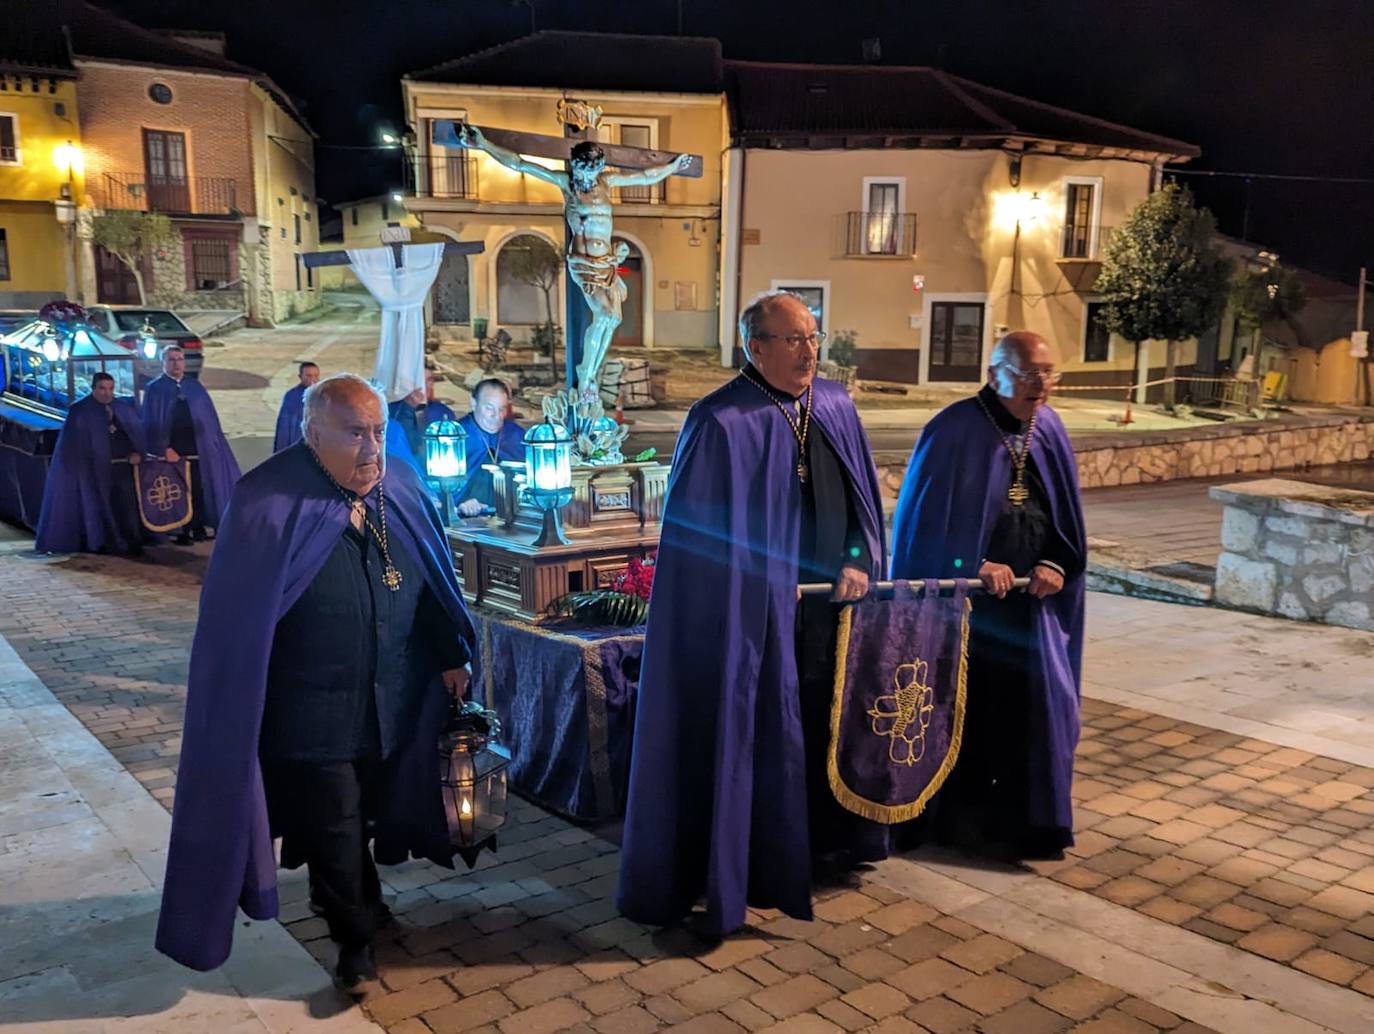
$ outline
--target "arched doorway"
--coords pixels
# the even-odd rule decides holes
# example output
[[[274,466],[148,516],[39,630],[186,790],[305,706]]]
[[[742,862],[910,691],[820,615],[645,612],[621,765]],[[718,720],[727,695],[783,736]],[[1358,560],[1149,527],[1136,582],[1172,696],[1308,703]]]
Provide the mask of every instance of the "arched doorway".
[[[532,234],[519,234],[505,241],[496,257],[496,322],[504,326],[541,324],[551,319],[555,323],[562,323],[558,307],[558,285],[563,273],[563,263],[556,249],[542,237]]]
[[[449,251],[443,258],[433,289],[433,320],[435,324],[465,324],[470,322],[469,257],[463,254],[459,254]]]
[[[639,347],[644,344],[644,260],[639,248],[632,242],[625,240],[630,250],[628,256],[620,265],[618,272],[627,289],[627,296],[622,306],[623,318],[612,339],[612,346]],[[617,241],[625,239],[616,237]]]

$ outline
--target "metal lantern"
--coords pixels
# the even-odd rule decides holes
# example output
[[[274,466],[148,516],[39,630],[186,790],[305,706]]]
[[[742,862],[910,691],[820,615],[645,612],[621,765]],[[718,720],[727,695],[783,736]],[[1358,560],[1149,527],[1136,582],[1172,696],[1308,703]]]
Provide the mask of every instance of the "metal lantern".
[[[155,328],[151,325],[151,320],[146,318],[139,332],[142,344],[142,351],[145,358],[152,359],[157,356],[159,342],[157,337]]]
[[[573,498],[572,479],[572,459],[573,439],[562,425],[547,420],[530,428],[523,440],[526,462],[525,494],[532,503],[544,512],[543,528],[534,546],[567,545],[568,541],[562,530],[561,509]]]
[[[428,478],[438,484],[442,499],[441,512],[446,526],[453,522],[453,495],[459,484],[466,477],[466,433],[457,421],[441,420],[428,424],[424,433],[425,457],[425,469]]]
[[[495,850],[497,833],[506,821],[507,776],[510,754],[498,741],[500,729],[495,714],[470,701],[456,707],[448,727],[439,739],[440,779],[450,841],[471,869],[484,846]]]

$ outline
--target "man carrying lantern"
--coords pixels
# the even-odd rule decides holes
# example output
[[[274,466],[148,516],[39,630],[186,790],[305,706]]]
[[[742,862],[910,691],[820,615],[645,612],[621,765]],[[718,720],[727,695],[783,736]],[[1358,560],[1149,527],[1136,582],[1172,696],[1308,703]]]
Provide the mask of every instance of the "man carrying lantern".
[[[992,592],[973,603],[968,651],[967,714],[958,762],[917,829],[919,835],[1019,859],[1059,857],[1073,843],[1070,789],[1077,738],[1087,549],[1075,457],[1063,424],[1047,402],[1058,379],[1052,347],[1036,333],[1018,330],[1001,339],[991,354],[987,383],[975,396],[949,405],[925,427],[909,464],[893,522],[893,577],[980,577]],[[1014,577],[1031,579],[1027,592],[1009,592]]]
[[[621,911],[635,921],[664,925],[681,920],[704,897],[703,932],[722,936],[743,925],[746,907],[777,908],[798,919],[810,919],[812,879],[818,872],[886,856],[888,828],[841,810],[828,785],[826,766],[839,604],[860,600],[883,570],[884,544],[877,476],[857,413],[843,386],[814,378],[822,335],[810,310],[794,295],[776,291],[758,298],[741,313],[740,328],[748,363],[737,378],[693,406],[680,435],[665,505],[640,682],[618,900]],[[797,603],[797,584],[834,581],[834,597]]]
[[[270,458],[238,482],[205,579],[190,665],[185,724],[157,948],[198,971],[218,967],[229,953],[237,908],[258,920],[278,914],[273,836],[283,836],[282,865],[309,867],[313,902],[339,946],[337,982],[354,997],[364,997],[378,981],[370,942],[383,911],[374,863],[395,864],[415,855],[449,866],[454,852],[445,818],[436,745],[452,696],[464,693],[473,635],[438,515],[411,466],[385,463],[385,402],[368,383],[348,373],[322,380],[304,394],[304,440]]]

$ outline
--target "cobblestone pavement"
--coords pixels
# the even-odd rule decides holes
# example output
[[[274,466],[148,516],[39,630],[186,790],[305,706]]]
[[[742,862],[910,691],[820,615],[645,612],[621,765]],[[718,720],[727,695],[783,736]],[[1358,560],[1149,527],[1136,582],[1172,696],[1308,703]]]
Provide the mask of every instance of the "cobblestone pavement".
[[[1374,985],[1374,773],[1358,744],[1330,739],[1330,756],[1111,702],[1089,699],[1077,769],[1079,843],[1064,861],[1004,870],[934,852],[886,863],[856,886],[828,892],[814,925],[758,913],[745,933],[712,948],[680,933],[656,933],[616,917],[613,902],[616,845],[523,803],[499,854],[468,875],[413,862],[385,874],[398,917],[380,953],[388,993],[367,1007],[378,1023],[403,1034],[474,1029],[520,1034],[565,1028],[610,1034],[684,1024],[687,1030],[1059,1031],[1371,1029]],[[205,551],[160,551],[144,562],[94,557],[34,559],[13,543],[0,548],[0,575],[8,588],[0,631],[46,685],[164,806],[172,799],[184,694],[184,673]],[[1194,696],[1204,697],[1208,672],[1245,668],[1216,648],[1223,641],[1253,656],[1237,626],[1265,630],[1286,650],[1299,634],[1312,656],[1309,682],[1351,680],[1351,663],[1367,665],[1374,636],[1094,595],[1087,674],[1089,696],[1132,684],[1131,673],[1143,665],[1128,633],[1173,639],[1172,657],[1153,668],[1195,667]],[[1010,910],[1053,906],[1122,923],[1140,943],[1129,966],[1102,964],[1108,945],[1083,950],[1084,930],[1044,934],[1070,914],[1019,925]],[[333,957],[321,923],[297,900],[282,915],[292,933],[327,964]],[[1246,979],[1265,983],[1299,980],[1290,993],[1319,1004],[1290,1016],[1286,995],[1233,990]],[[1201,962],[1171,970],[1173,985],[1134,977],[1168,965],[1181,944]],[[1274,737],[1307,745],[1314,733],[1273,724]],[[1198,995],[1186,981],[1225,988],[1221,1001]],[[1264,1009],[1273,1026],[1248,1026],[1254,1008]],[[1360,1021],[1311,1023],[1325,1011]],[[1277,676],[1291,687],[1304,673],[1297,668]]]

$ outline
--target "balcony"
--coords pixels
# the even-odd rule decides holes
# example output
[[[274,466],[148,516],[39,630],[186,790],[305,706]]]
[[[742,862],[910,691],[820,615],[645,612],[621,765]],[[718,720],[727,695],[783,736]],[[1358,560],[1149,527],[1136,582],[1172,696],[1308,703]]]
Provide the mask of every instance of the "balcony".
[[[415,197],[442,199],[476,200],[478,196],[478,182],[477,163],[475,157],[469,154],[453,155],[422,155],[406,164],[408,180],[407,188]]]
[[[845,257],[910,257],[915,255],[917,218],[915,213],[875,212],[847,212],[844,252]]]
[[[625,204],[666,204],[667,181],[661,182],[647,186],[612,188],[613,202]]]
[[[163,176],[150,176],[142,172],[106,172],[91,183],[91,192],[98,207],[107,209],[152,212],[174,215],[204,215],[239,216],[236,180],[222,177],[199,177],[176,179]]]
[[[1085,226],[1065,225],[1061,253],[1056,260],[1060,262],[1100,263],[1115,227],[1109,226]]]

